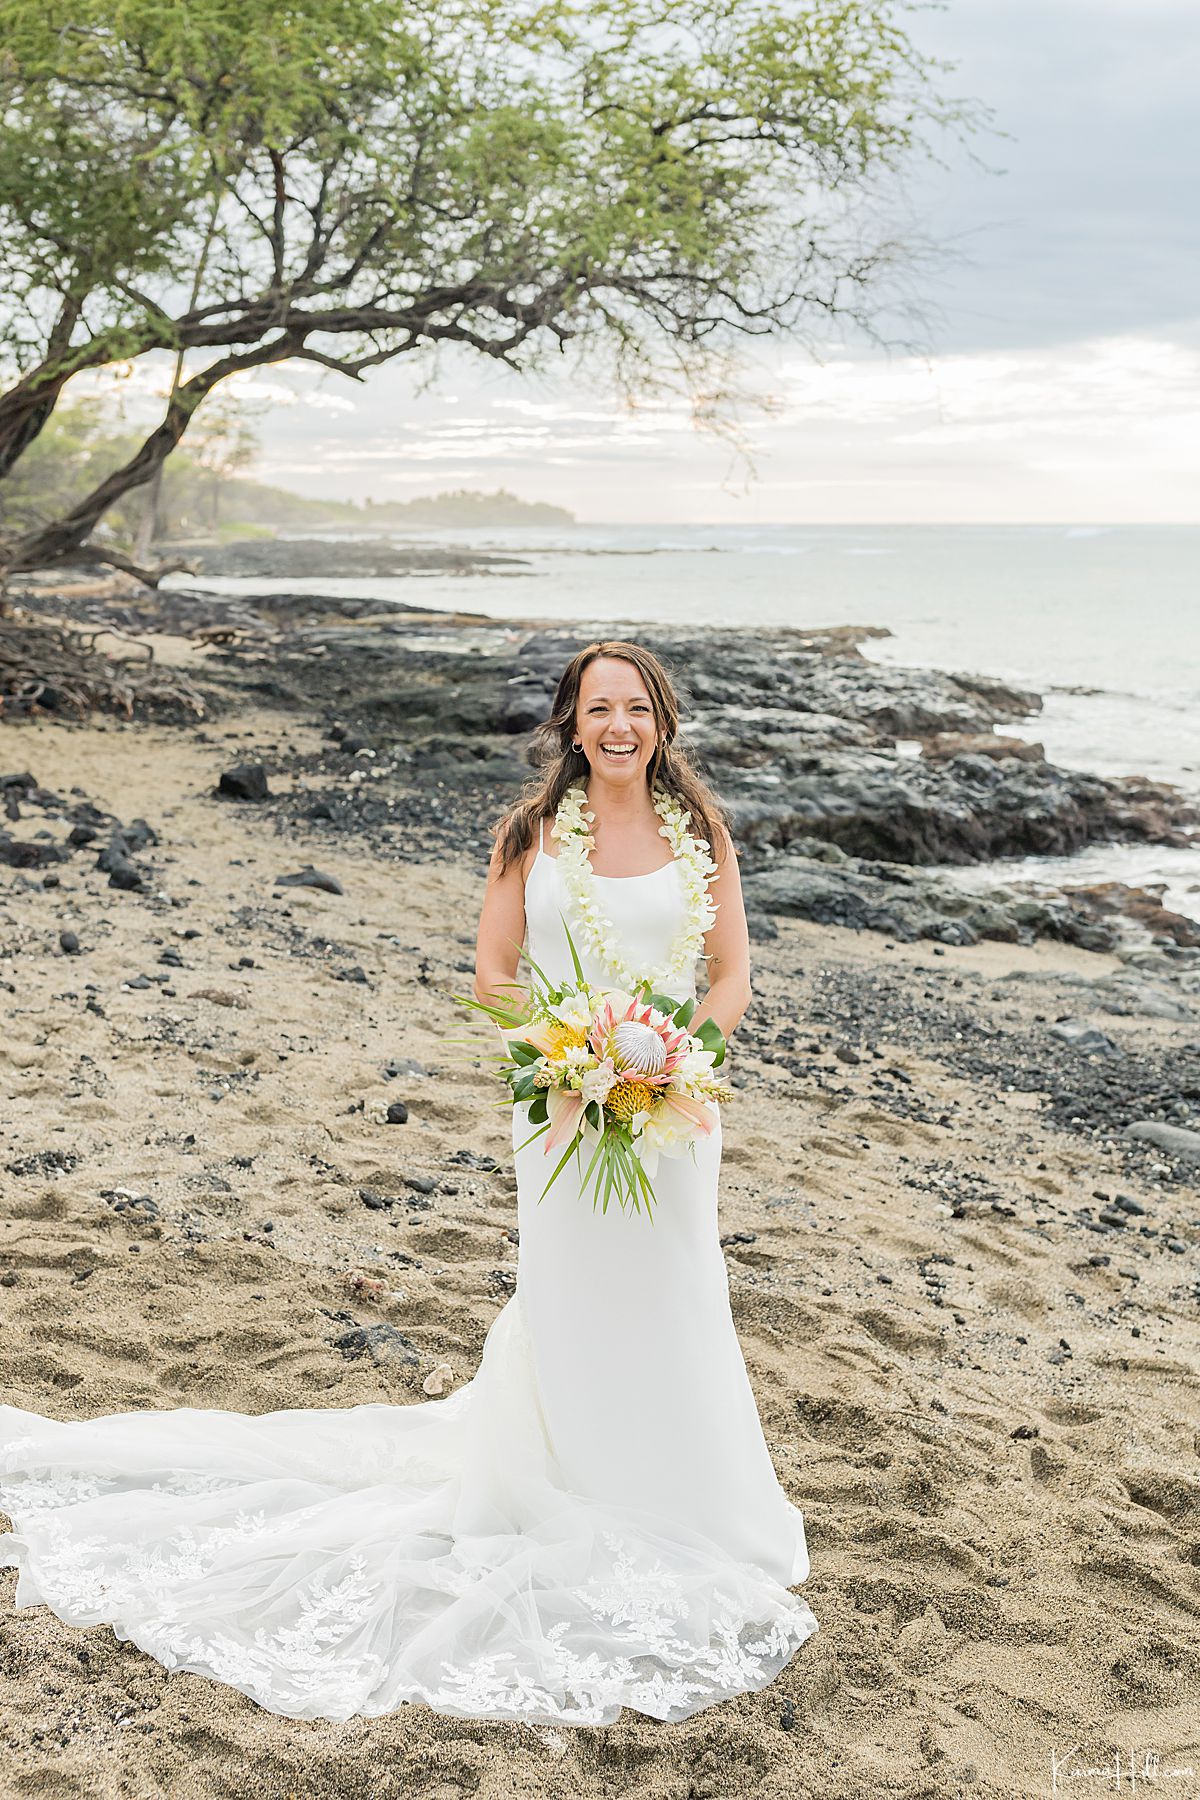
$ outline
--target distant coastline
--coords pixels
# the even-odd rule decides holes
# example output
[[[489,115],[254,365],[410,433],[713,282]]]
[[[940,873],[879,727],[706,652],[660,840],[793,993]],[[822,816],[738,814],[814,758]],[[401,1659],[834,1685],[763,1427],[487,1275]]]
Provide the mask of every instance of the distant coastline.
[[[433,527],[454,528],[523,526],[560,527],[575,525],[575,515],[568,509],[545,502],[524,500],[503,488],[490,492],[462,489],[396,501],[318,499],[247,479],[234,478],[221,485],[222,537],[256,529],[267,532],[325,525],[339,530],[375,534],[382,530]]]

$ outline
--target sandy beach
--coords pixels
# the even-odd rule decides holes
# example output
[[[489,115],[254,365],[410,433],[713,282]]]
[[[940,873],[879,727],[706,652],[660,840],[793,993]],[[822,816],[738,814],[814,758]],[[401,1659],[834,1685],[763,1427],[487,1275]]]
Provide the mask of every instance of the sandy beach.
[[[773,1686],[669,1727],[629,1713],[607,1730],[456,1722],[420,1708],[347,1724],[291,1722],[200,1676],[170,1673],[105,1628],[71,1631],[43,1608],[12,1611],[13,1571],[0,1575],[4,1755],[0,1793],[44,1800],[450,1800],[456,1796],[716,1800],[1043,1795],[1064,1771],[1157,1752],[1175,1800],[1200,1788],[1200,1170],[1096,1125],[1115,1053],[1045,1049],[1055,1021],[1083,1020],[1133,1069],[1195,1068],[1200,1005],[1145,967],[1137,987],[1162,1005],[1115,1009],[1129,959],[1064,941],[937,943],[782,916],[753,946],[755,1002],[733,1045],[721,1206],[735,1318],[780,1480],[806,1516],[813,1572],[802,1590],[821,1627]],[[12,834],[62,844],[72,806],[148,825],[141,887],[117,890],[91,854],[0,873],[3,1113],[0,1147],[0,1388],[11,1403],[63,1418],[193,1405],[247,1411],[423,1401],[427,1392],[468,1380],[518,1270],[507,1117],[486,1062],[487,1036],[450,997],[468,991],[483,870],[449,826],[435,851],[428,823],[401,850],[214,792],[232,764],[263,763],[274,795],[316,794],[325,732],[317,717],[249,695],[199,723],[19,720],[4,728],[0,774],[28,774],[52,807],[8,779]],[[160,661],[200,670],[207,652],[163,636]],[[275,883],[312,864],[343,891]],[[1076,1799],[1112,1788],[1079,1776]]]

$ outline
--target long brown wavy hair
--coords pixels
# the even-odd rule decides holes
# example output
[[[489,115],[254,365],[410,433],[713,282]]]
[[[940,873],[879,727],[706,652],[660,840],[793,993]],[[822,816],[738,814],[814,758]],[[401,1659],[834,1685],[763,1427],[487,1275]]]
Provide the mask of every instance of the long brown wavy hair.
[[[647,789],[652,794],[658,785],[676,797],[691,815],[690,834],[705,841],[719,861],[719,828],[728,829],[728,816],[710,788],[693,767],[685,750],[676,743],[680,722],[680,705],[674,685],[662,662],[648,649],[630,641],[596,641],[575,654],[560,678],[549,718],[536,728],[534,738],[539,771],[527,784],[515,804],[495,826],[501,874],[530,847],[541,819],[554,816],[568,788],[585,785],[590,767],[585,754],[572,748],[583,671],[598,657],[612,657],[627,661],[638,670],[651,701],[658,743],[647,771]]]

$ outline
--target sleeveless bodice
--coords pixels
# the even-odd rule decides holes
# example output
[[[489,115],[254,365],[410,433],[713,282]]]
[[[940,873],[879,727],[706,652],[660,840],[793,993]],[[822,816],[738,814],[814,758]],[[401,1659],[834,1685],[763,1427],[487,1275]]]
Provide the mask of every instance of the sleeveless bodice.
[[[634,877],[594,877],[598,903],[611,926],[623,960],[637,974],[649,973],[667,963],[687,914],[679,863],[675,859],[655,871]],[[614,978],[585,947],[581,927],[556,858],[540,848],[526,882],[527,953],[553,983],[574,981],[574,971],[564,927],[564,918],[580,956],[586,980],[599,987],[614,987]],[[683,999],[696,996],[695,967],[671,981],[672,996]]]

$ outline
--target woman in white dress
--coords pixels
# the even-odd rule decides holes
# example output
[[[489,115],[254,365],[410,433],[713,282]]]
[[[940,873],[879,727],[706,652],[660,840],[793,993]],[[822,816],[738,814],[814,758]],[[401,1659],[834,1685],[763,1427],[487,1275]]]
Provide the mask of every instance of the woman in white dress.
[[[105,1623],[163,1663],[231,1685],[273,1712],[311,1719],[384,1714],[418,1701],[450,1716],[580,1724],[611,1724],[625,1706],[670,1721],[771,1681],[818,1624],[792,1588],[809,1574],[803,1518],[778,1485],[735,1332],[717,1223],[721,1120],[690,1154],[658,1163],[655,1214],[593,1209],[571,1161],[542,1201],[550,1161],[517,1106],[513,1122],[520,1236],[517,1291],[491,1324],[476,1377],[446,1400],[253,1414],[185,1407],[63,1422],[0,1405],[0,1502],[14,1526],[0,1541],[0,1565],[18,1568],[16,1606],[44,1603],[72,1626]],[[568,921],[593,983],[681,966],[701,920],[711,982],[690,1027],[710,1016],[728,1036],[749,1003],[748,948],[735,858],[719,808],[675,746],[679,707],[665,670],[643,647],[611,642],[587,647],[565,671],[543,739],[548,765],[499,828],[479,927],[476,996],[512,998],[521,942],[551,980],[569,979]],[[565,858],[565,796],[581,789],[592,817],[590,856]],[[694,996],[694,963],[668,991]]]

